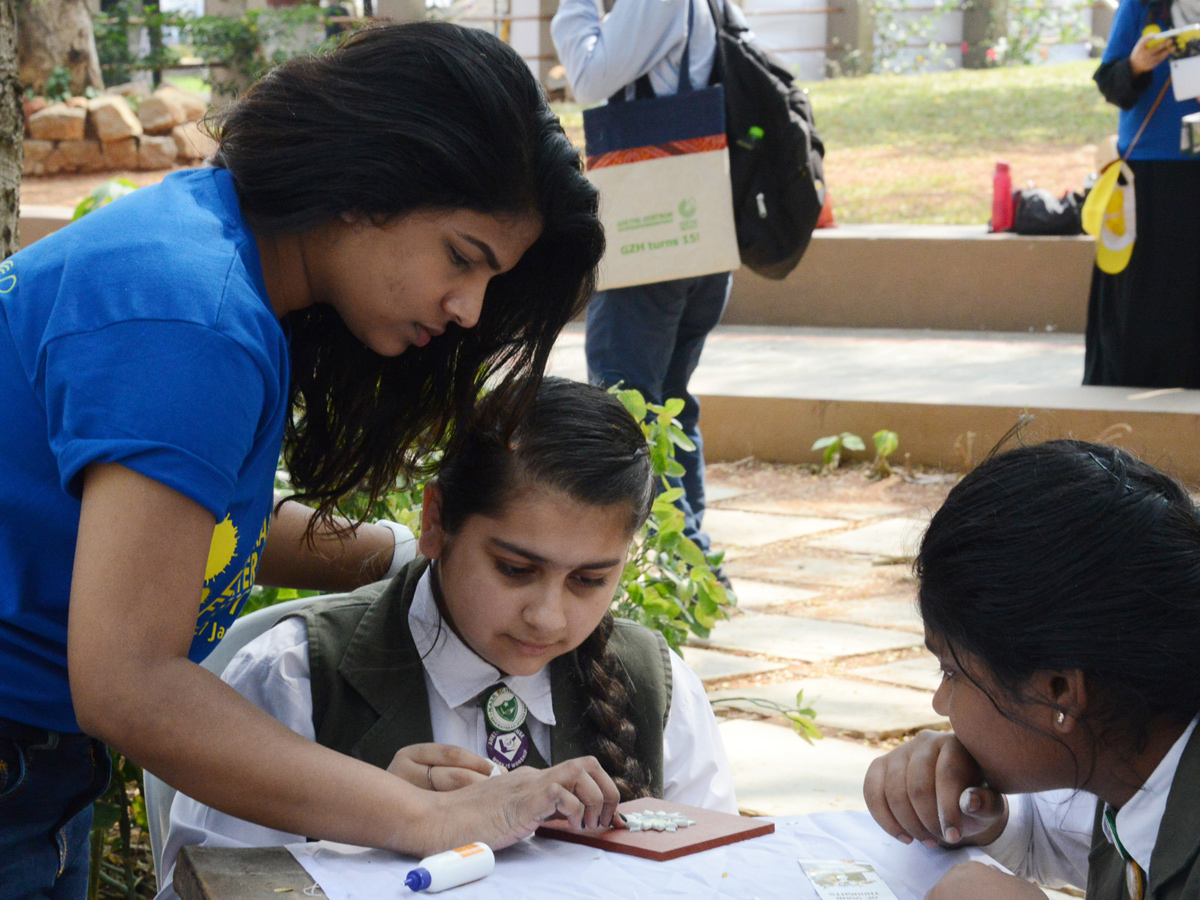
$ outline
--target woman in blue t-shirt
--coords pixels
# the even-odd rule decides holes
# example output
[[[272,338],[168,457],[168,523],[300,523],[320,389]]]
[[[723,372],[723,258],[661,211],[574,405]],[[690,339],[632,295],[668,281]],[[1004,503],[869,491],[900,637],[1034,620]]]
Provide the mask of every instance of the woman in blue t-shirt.
[[[255,583],[338,591],[378,580],[399,566],[400,527],[351,523],[333,514],[351,491],[377,498],[400,478],[416,474],[426,448],[457,435],[485,381],[496,413],[516,417],[530,400],[558,331],[587,301],[603,246],[595,192],[523,59],[490,34],[441,22],[361,31],[330,55],[290,61],[267,76],[215,121],[215,166],[176,174],[113,204],[0,263],[0,470],[0,787],[0,897],[79,897],[86,883],[90,805],[108,778],[103,740],[189,794],[230,814],[298,833],[421,854],[477,839],[503,847],[555,812],[592,825],[610,818],[617,790],[593,759],[511,776],[448,795],[424,792],[373,767],[298,738],[195,664],[216,645]],[[298,500],[276,505],[272,491],[281,447]]]
[[[1200,110],[1196,99],[1177,101],[1168,83],[1171,42],[1153,42],[1151,32],[1200,23],[1200,0],[1120,0],[1102,62],[1094,77],[1105,98],[1120,108],[1118,148],[1134,174],[1136,236],[1126,269],[1110,275],[1094,267],[1088,311],[1084,383],[1094,385],[1200,388],[1200,255],[1195,251],[1200,242],[1200,162],[1180,150],[1181,118]]]

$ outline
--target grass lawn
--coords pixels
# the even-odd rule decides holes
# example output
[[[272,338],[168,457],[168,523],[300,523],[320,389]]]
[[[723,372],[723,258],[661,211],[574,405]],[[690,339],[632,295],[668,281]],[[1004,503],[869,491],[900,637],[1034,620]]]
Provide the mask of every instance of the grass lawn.
[[[165,76],[165,81],[182,89],[208,97],[211,93],[211,88],[204,79],[196,75],[177,73],[173,73]]]
[[[1106,104],[1091,80],[1097,61],[1075,63],[985,70],[960,70],[935,74],[834,79],[808,84],[819,130],[826,144],[826,174],[838,222],[983,224],[990,216],[991,176],[997,158],[1011,162],[1015,186],[1031,181],[1056,193],[1080,187],[1093,166],[1095,143],[1116,130],[1116,109]],[[563,103],[559,108],[569,135],[582,144],[580,107]]]

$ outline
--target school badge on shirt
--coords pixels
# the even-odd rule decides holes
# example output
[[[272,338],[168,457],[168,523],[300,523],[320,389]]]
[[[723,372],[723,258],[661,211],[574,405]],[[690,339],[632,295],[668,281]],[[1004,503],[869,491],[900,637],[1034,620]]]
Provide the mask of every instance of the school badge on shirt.
[[[528,757],[531,744],[531,737],[525,725],[528,713],[527,705],[505,685],[500,684],[486,694],[483,706],[488,727],[487,754],[490,760],[510,770],[521,766]]]
[[[523,725],[527,716],[527,708],[524,702],[507,687],[502,685],[494,690],[486,700],[485,711],[489,726],[499,731],[506,732],[514,731]]]

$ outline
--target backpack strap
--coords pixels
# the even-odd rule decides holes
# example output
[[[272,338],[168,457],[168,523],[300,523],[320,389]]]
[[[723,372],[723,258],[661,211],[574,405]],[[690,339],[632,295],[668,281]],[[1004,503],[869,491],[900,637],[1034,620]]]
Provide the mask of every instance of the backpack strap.
[[[681,61],[678,93],[685,93],[693,90],[690,72],[690,44],[692,36],[694,20],[694,0],[688,0],[688,24]],[[635,83],[635,100],[654,99],[656,96],[647,73],[640,76]],[[609,97],[609,103],[625,102],[625,88],[623,87]],[[714,83],[710,77],[710,83]],[[714,1],[709,0],[710,4]]]
[[[724,43],[721,39],[723,29],[728,26],[728,15],[724,7],[718,7],[719,0],[707,0],[707,4],[713,19],[716,31],[716,47],[709,82],[709,86],[721,83],[726,68]]]

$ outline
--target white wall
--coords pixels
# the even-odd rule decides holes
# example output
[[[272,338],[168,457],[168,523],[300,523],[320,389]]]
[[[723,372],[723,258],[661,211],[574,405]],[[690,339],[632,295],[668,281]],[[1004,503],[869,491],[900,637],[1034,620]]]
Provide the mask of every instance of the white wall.
[[[816,80],[824,77],[827,39],[827,16],[824,12],[796,13],[791,11],[801,9],[817,10],[838,5],[843,0],[744,0],[743,7],[747,21],[762,47],[770,51],[802,81]],[[766,15],[762,13],[773,10],[784,10],[788,12]]]

